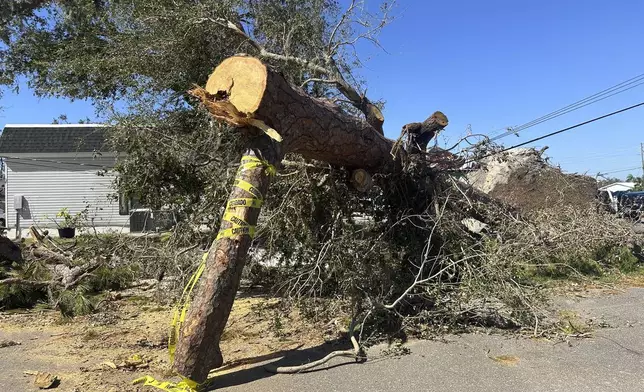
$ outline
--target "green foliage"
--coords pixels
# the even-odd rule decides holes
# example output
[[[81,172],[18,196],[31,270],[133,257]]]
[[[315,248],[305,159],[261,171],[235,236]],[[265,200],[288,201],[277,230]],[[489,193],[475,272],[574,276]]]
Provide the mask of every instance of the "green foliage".
[[[270,327],[274,336],[280,338],[280,339],[285,337],[284,327],[282,319],[282,316],[279,311],[275,310],[271,321],[271,325]]]
[[[100,292],[110,290],[112,291],[125,289],[133,282],[136,276],[138,276],[138,269],[136,265],[119,265],[114,267],[102,266],[95,270],[92,274],[87,283],[92,292]]]
[[[146,239],[88,236],[79,239],[74,258],[84,263],[102,254],[104,265],[79,286],[52,295],[65,316],[90,312],[94,308],[93,295],[102,290],[123,288],[136,277],[155,277],[167,271],[180,275],[179,289],[193,270],[199,255],[177,256],[177,248],[209,243],[213,239],[243,145],[254,134],[217,125],[186,92],[193,84],[204,85],[210,73],[224,58],[239,52],[258,53],[246,40],[218,22],[221,18],[237,25],[268,50],[283,56],[297,56],[325,67],[333,59],[347,80],[360,87],[352,73],[360,65],[351,43],[365,24],[349,22],[334,28],[341,16],[337,0],[293,0],[117,1],[73,0],[0,2],[0,40],[0,84],[16,88],[18,78],[24,77],[37,95],[92,100],[102,120],[111,125],[110,149],[120,151],[118,191],[156,209],[171,208],[182,218],[171,237],[157,242]],[[535,322],[535,304],[541,300],[532,272],[599,274],[608,264],[628,269],[633,260],[622,253],[623,243],[611,236],[580,241],[578,237],[601,232],[574,212],[522,221],[489,200],[464,197],[451,178],[439,176],[421,164],[395,176],[374,176],[375,185],[368,193],[357,193],[349,183],[350,171],[293,157],[271,186],[252,251],[255,258],[247,270],[257,269],[257,259],[274,260],[278,266],[275,278],[277,292],[298,300],[325,297],[372,307],[400,300],[394,312],[378,306],[371,321],[377,330],[395,332],[424,323],[459,325],[474,320],[481,324],[521,325]],[[269,61],[295,85],[318,76],[296,61]],[[496,234],[472,234],[463,227],[461,219],[474,216],[495,228]],[[338,92],[328,84],[310,84],[304,87],[313,97],[334,98]],[[491,313],[476,313],[471,309],[487,308],[492,302],[496,306]],[[613,249],[606,255],[594,254],[598,249]],[[423,283],[406,290],[419,278]]]
[[[102,261],[101,265],[72,286],[66,287],[60,283],[60,275],[56,272],[53,264],[46,264],[47,260],[42,260],[31,256],[29,251],[22,253],[26,260],[23,264],[13,264],[7,272],[0,272],[0,279],[12,277],[33,283],[0,285],[0,309],[8,309],[22,307],[32,307],[42,303],[47,303],[49,307],[58,309],[65,318],[93,312],[103,293],[109,290],[120,290],[129,287],[135,279],[142,277],[150,277],[149,272],[158,274],[158,270],[145,270],[150,264],[146,255],[154,255],[153,251],[148,251],[146,247],[160,251],[156,243],[136,244],[137,239],[114,235],[104,235],[98,236],[85,234],[77,236],[74,244],[60,245],[68,247],[72,252],[75,265],[59,266],[68,269],[86,265],[97,260]],[[153,261],[157,264],[172,257],[168,253],[159,253]]]
[[[630,173],[627,177],[627,181],[630,182],[635,182],[635,187],[631,190],[636,191],[644,191],[644,177],[638,177],[631,174]]]
[[[595,252],[595,259],[603,265],[609,268],[617,269],[623,273],[630,273],[635,271],[638,267],[640,261],[635,252],[635,249],[632,249],[627,246],[614,246],[607,249],[600,249]]]
[[[501,246],[490,253],[509,259],[521,267],[518,275],[526,281],[544,279],[582,279],[586,277],[599,277],[621,272],[626,273],[636,269],[640,261],[638,257],[638,239],[633,235],[629,224],[607,213],[599,213],[592,209],[581,209],[570,207],[562,207],[533,214],[529,223],[522,223],[518,226],[506,229],[512,237],[508,238],[505,246]]]
[[[428,232],[424,227],[415,227],[419,222],[405,216],[416,208],[421,214],[432,197],[415,185],[412,177],[401,179],[399,186],[409,186],[412,190],[408,199],[402,196],[399,188],[389,188],[389,180],[384,178],[368,194],[361,194],[355,191],[348,182],[349,172],[341,169],[319,170],[297,165],[285,171],[283,178],[279,176],[270,191],[284,196],[267,200],[265,217],[269,217],[262,221],[262,232],[267,242],[261,244],[270,253],[259,257],[276,259],[290,279],[282,279],[281,291],[297,297],[333,295],[337,293],[365,296],[359,293],[387,293],[398,279],[401,283],[410,276],[408,263],[415,260],[422,251]],[[392,203],[398,207],[404,203],[405,208],[391,208]],[[303,175],[291,175],[299,170]]]
[[[39,302],[47,299],[47,291],[45,286],[36,286],[28,284],[12,284],[6,285],[0,284],[0,309],[7,309],[31,307]],[[0,270],[0,279],[9,278],[18,278],[27,281],[48,281],[51,277],[51,272],[46,268],[45,264],[39,261],[29,261],[20,266],[15,264],[10,267],[11,273]]]
[[[64,207],[57,213],[56,217],[62,219],[62,222],[58,221],[55,221],[59,228],[74,228],[82,226],[87,219],[87,211],[86,209],[73,215],[69,213],[68,207]]]
[[[79,286],[73,289],[61,291],[58,295],[56,302],[57,307],[60,311],[63,317],[68,318],[92,313],[96,307],[95,299],[88,295],[89,287],[87,286]]]
[[[119,191],[153,207],[163,206],[174,209],[188,222],[183,228],[189,231],[187,237],[204,235],[190,229],[202,224],[216,228],[219,218],[218,208],[229,190],[231,179],[244,141],[239,132],[215,124],[186,92],[195,84],[203,85],[215,66],[225,58],[239,52],[257,53],[255,48],[230,29],[218,23],[220,19],[235,22],[268,50],[281,55],[295,56],[323,63],[322,50],[328,47],[331,31],[340,16],[338,2],[331,0],[283,0],[253,1],[248,0],[164,1],[138,0],[128,2],[116,1],[72,0],[63,2],[41,1],[5,2],[0,5],[3,23],[0,32],[4,45],[0,47],[0,83],[16,89],[18,77],[24,77],[38,96],[51,96],[90,100],[95,103],[101,119],[114,126],[109,148],[124,153],[117,169],[120,174]],[[273,63],[295,84],[315,75],[296,62]],[[351,48],[341,44],[337,49],[336,63],[348,74],[357,64]],[[330,96],[331,90],[327,84],[307,86],[313,96]],[[336,39],[348,40],[356,27],[344,26],[336,32]]]
[[[19,284],[5,285],[0,284],[0,310],[23,308],[28,308],[33,306],[41,301],[45,301],[47,298],[47,291],[43,288],[35,288],[32,286]]]
[[[375,176],[375,186],[367,193],[358,193],[349,184],[349,171],[307,165],[290,156],[288,166],[272,185],[271,191],[284,197],[268,200],[254,258],[277,263],[275,288],[285,296],[299,301],[309,318],[322,311],[316,304],[320,298],[337,298],[369,308],[375,304],[389,304],[402,297],[394,312],[377,307],[371,312],[364,335],[377,339],[383,332],[391,336],[403,337],[402,332],[425,335],[428,326],[479,324],[512,327],[534,322],[533,308],[544,298],[531,282],[516,287],[514,280],[521,269],[519,261],[502,257],[501,245],[495,237],[479,237],[467,232],[459,221],[471,214],[495,225],[514,220],[503,215],[504,207],[490,201],[465,200],[457,189],[448,185],[451,181],[449,177],[437,176],[424,167],[414,167],[398,176],[395,181],[386,176]],[[485,308],[487,303],[496,303],[499,307],[513,309],[505,314],[464,312],[462,308]],[[424,282],[408,290],[416,279]],[[248,269],[253,270],[256,261],[252,260]]]

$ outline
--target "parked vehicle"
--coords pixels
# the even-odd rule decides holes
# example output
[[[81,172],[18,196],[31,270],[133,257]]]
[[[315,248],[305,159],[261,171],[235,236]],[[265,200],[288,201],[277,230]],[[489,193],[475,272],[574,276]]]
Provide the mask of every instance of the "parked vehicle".
[[[618,195],[618,211],[619,215],[625,218],[630,219],[634,221],[641,221],[644,217],[644,192],[640,191],[641,192],[624,192]]]

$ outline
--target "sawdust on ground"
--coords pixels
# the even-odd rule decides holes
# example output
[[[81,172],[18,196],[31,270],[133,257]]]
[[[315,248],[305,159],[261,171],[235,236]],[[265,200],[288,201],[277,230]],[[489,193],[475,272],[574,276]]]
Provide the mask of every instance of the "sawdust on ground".
[[[142,387],[133,385],[132,381],[144,375],[150,375],[158,379],[170,378],[167,344],[167,335],[173,308],[167,306],[157,306],[147,298],[130,298],[111,303],[109,310],[68,321],[63,320],[57,312],[49,310],[34,310],[0,313],[0,339],[16,341],[21,344],[0,349],[0,388],[6,391],[38,390],[33,384],[35,372],[48,372],[59,376],[61,381],[56,391],[140,391]],[[285,351],[321,345],[339,331],[335,328],[321,329],[304,320],[296,310],[285,316],[276,310],[280,300],[261,297],[247,297],[236,300],[220,346],[226,361],[223,367],[210,376],[239,370],[258,361],[285,355]]]

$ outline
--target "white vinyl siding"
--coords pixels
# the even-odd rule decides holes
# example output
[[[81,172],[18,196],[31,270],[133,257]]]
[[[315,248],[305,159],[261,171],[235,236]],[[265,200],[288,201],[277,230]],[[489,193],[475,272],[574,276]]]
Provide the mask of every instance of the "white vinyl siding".
[[[9,158],[5,160],[7,168],[6,202],[7,206],[6,216],[8,228],[15,228],[16,212],[14,208],[14,196],[23,195],[23,208],[21,214],[21,228],[27,228],[33,224],[43,227],[56,227],[52,220],[61,209],[67,207],[71,214],[75,214],[87,208],[89,223],[97,227],[127,227],[129,216],[119,215],[118,200],[113,198],[113,175],[99,176],[100,166],[112,167],[115,158],[99,158],[71,156],[67,153],[56,157],[30,159],[26,158],[16,159]]]

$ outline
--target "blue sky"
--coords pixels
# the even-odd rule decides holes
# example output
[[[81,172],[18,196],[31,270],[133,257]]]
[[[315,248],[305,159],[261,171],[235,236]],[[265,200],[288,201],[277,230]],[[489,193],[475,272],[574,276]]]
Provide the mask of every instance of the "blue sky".
[[[404,124],[422,120],[437,109],[443,111],[450,118],[450,125],[440,138],[441,145],[452,143],[465,133],[469,124],[475,133],[495,134],[505,127],[522,124],[633,77],[644,73],[644,2],[637,0],[613,2],[594,0],[525,1],[503,0],[439,2],[435,1],[401,0],[396,12],[398,18],[380,36],[387,53],[370,48],[363,51],[369,59],[361,73],[368,83],[368,96],[386,99],[385,122],[386,135],[395,139]],[[644,141],[644,106],[536,143],[539,147],[549,145],[548,155],[566,171],[594,174],[640,167],[640,143]],[[0,114],[0,127],[6,123],[47,123],[64,112],[72,122],[85,117],[93,118],[93,107],[88,103],[36,98],[24,87],[18,95],[7,93],[0,103],[5,109]],[[519,137],[510,136],[501,140],[509,146],[630,105],[644,101],[644,84],[626,92],[523,131]],[[612,174],[623,178],[628,171]],[[629,170],[638,175],[642,169]]]

